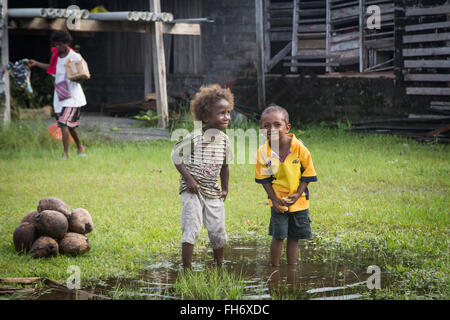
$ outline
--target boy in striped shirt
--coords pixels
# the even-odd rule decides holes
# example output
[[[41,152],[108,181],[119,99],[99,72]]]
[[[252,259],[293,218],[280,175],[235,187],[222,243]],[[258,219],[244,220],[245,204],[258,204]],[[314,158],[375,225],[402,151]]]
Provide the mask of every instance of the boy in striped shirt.
[[[202,130],[189,135],[179,143],[175,145],[172,155],[172,160],[181,175],[180,184],[180,190],[182,205],[181,219],[182,231],[182,260],[185,268],[191,268],[194,243],[200,232],[203,224],[207,228],[210,241],[213,248],[214,259],[219,267],[223,262],[223,249],[227,241],[227,235],[225,231],[225,218],[224,201],[228,192],[229,169],[227,164],[232,158],[232,152],[228,136],[221,131],[226,129],[230,120],[230,113],[233,108],[234,98],[229,89],[223,89],[218,85],[211,85],[205,87],[201,87],[199,92],[195,94],[190,106],[195,121],[202,121]],[[218,182],[219,175],[221,182],[220,186]]]

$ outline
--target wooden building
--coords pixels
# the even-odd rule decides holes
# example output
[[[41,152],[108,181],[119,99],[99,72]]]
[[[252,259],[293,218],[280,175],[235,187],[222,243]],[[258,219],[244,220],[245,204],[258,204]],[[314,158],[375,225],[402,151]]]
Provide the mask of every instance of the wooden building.
[[[195,92],[201,84],[218,83],[232,87],[237,102],[256,109],[273,102],[286,106],[296,120],[332,120],[355,117],[397,115],[427,109],[431,104],[444,105],[450,100],[449,75],[449,5],[447,0],[240,0],[217,1],[196,0],[161,0],[161,11],[173,12],[175,19],[207,17],[215,22],[201,24],[201,36],[164,34],[164,48],[167,77],[167,90],[169,98],[185,92]],[[155,92],[154,83],[145,79],[152,72],[151,65],[146,64],[148,52],[152,50],[147,34],[127,32],[86,32],[73,34],[90,67],[93,78],[87,83],[88,110],[98,110],[106,104],[142,100],[147,92]],[[49,59],[48,31],[10,30],[10,59],[14,61],[27,56],[42,60]],[[120,1],[116,0],[101,1],[95,0],[14,0],[14,7],[65,7],[73,3],[88,9],[103,4],[109,11],[138,10],[149,10],[149,0]],[[380,28],[372,28],[378,17]]]

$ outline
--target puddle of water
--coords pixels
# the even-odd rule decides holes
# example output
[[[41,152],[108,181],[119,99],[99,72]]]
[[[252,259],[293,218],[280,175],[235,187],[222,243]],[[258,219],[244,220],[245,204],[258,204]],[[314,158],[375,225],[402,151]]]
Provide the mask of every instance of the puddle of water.
[[[314,250],[311,244],[300,249],[298,266],[292,267],[284,265],[278,268],[274,268],[269,265],[269,247],[265,244],[257,241],[244,243],[237,241],[227,244],[224,253],[224,266],[228,272],[232,272],[244,279],[244,299],[280,299],[285,295],[295,299],[331,300],[350,299],[356,299],[362,297],[361,293],[367,289],[364,285],[368,276],[364,271],[351,270],[348,266],[338,266],[329,261],[322,263],[313,262]],[[180,256],[173,260],[159,261],[146,265],[138,279],[118,279],[100,280],[95,286],[83,289],[89,293],[121,299],[121,294],[131,293],[125,298],[140,299],[178,299],[170,294],[170,288],[176,281],[179,272],[183,269]],[[93,298],[81,295],[77,297],[73,293],[52,290],[42,292],[37,299],[48,300],[68,300]],[[194,257],[193,271],[198,272],[206,269],[213,265],[212,254],[200,254]]]
[[[348,295],[336,296],[329,297],[313,298],[309,300],[349,300],[361,298],[363,296],[360,294],[352,294]]]

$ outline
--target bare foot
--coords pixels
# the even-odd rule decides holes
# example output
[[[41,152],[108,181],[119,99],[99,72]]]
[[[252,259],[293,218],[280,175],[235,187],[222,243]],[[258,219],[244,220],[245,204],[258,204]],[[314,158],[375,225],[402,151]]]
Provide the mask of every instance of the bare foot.
[[[78,148],[78,152],[76,153],[80,154],[83,154],[85,151],[85,147],[82,145]]]

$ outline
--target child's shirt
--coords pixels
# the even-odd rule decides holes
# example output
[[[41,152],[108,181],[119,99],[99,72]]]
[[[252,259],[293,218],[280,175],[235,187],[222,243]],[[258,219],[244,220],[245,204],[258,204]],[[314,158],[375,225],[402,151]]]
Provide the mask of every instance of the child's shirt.
[[[232,161],[233,155],[228,136],[220,130],[210,129],[205,135],[200,132],[195,132],[189,135],[180,142],[175,145],[173,152],[183,160],[186,168],[195,180],[200,186],[200,191],[202,195],[211,198],[220,198],[222,189],[218,182],[222,166],[227,164]],[[186,190],[188,186],[181,175],[179,194]],[[211,132],[214,134],[209,134]]]
[[[273,151],[272,151],[268,141],[259,147],[256,157],[255,172],[255,182],[262,184],[270,182],[276,195],[279,199],[296,193],[301,181],[308,182],[312,182],[317,181],[316,173],[313,164],[310,153],[303,143],[296,138],[294,134],[286,134],[292,138],[290,149],[287,155],[282,159]],[[309,208],[309,192],[307,188],[299,199],[294,204],[289,206],[289,212],[301,211]],[[272,206],[271,200],[269,198],[269,205]]]
[[[63,100],[59,100],[58,96],[55,88],[53,103],[55,113],[60,113],[63,107],[80,107],[86,105],[86,99],[84,93],[80,84],[76,82],[72,81],[67,78],[66,70],[64,64],[69,58],[72,61],[78,61],[82,60],[81,55],[70,49],[67,56],[63,58],[58,57],[56,65],[55,82],[55,86],[62,83],[62,82],[66,82],[67,86],[66,88],[69,92],[69,98]]]

